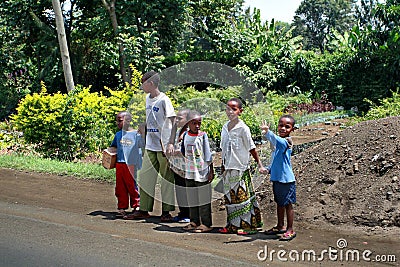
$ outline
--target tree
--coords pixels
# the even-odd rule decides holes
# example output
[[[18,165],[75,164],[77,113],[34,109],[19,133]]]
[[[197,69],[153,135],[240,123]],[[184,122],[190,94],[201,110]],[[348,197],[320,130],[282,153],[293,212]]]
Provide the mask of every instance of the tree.
[[[64,24],[64,20],[59,0],[52,0],[52,3],[55,14],[55,17],[57,32],[59,43],[63,68],[64,72],[65,81],[67,89],[68,92],[73,90],[74,88],[74,83],[71,66],[68,48],[65,31]]]
[[[233,53],[224,47],[223,43],[227,44],[226,35],[234,30],[242,11],[243,0],[200,0],[198,1],[190,1],[188,9],[189,16],[188,23],[189,38],[188,42],[192,45],[193,49],[189,52],[191,57],[195,60],[204,60],[215,61],[227,64],[232,66],[234,60],[230,61],[229,58]]]
[[[160,52],[165,56],[177,50],[177,46],[180,41],[183,32],[185,28],[185,22],[188,18],[188,4],[192,2],[188,0],[154,0],[150,1],[132,1],[132,4],[127,3],[122,7],[121,5],[121,13],[127,10],[133,15],[133,24],[131,18],[125,16],[125,25],[129,25],[131,24],[135,25],[136,29],[140,34],[144,32],[156,32],[159,40],[157,45],[161,48]]]
[[[40,80],[52,81],[57,81],[58,77],[56,73],[58,66],[55,62],[57,55],[54,51],[57,46],[57,42],[54,42],[56,35],[49,24],[43,22],[44,13],[43,10],[51,10],[51,2],[41,3],[36,3],[36,1],[18,0],[5,0],[0,2],[0,110],[0,120],[15,112],[15,108],[19,100],[29,93],[40,91]],[[47,78],[51,76],[51,80]]]
[[[118,28],[118,24],[116,12],[115,7],[116,0],[106,1],[107,0],[102,0],[102,2],[104,6],[107,10],[110,16],[111,21],[115,36],[118,36],[119,29]],[[125,66],[125,62],[124,47],[122,43],[116,38],[117,42],[118,42],[119,54],[119,62],[121,75],[124,82],[128,82],[131,80],[130,79],[127,74]]]
[[[342,34],[347,30],[351,29],[354,24],[352,17],[353,17],[352,10],[355,0],[303,0],[297,10],[296,9],[293,25],[296,26],[295,35],[300,35],[304,37],[304,49],[310,49],[317,48],[322,52],[325,50],[327,39],[334,31],[336,31]]]
[[[367,29],[368,26],[371,26],[375,28],[378,26],[378,21],[374,16],[375,9],[378,2],[377,0],[360,0],[358,5],[356,5],[355,10],[355,18],[358,24],[361,29]]]

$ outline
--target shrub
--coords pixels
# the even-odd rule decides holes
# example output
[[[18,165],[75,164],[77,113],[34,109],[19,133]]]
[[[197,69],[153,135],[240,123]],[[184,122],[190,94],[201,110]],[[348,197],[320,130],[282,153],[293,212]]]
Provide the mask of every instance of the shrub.
[[[43,83],[41,92],[26,96],[20,103],[17,109],[18,113],[12,116],[12,119],[16,128],[23,132],[25,140],[30,143],[39,144],[38,150],[43,152],[46,156],[50,157],[70,160],[81,157],[93,147],[93,135],[88,133],[95,123],[99,121],[95,111],[99,108],[100,97],[97,93],[91,94],[88,88],[78,87],[67,95],[66,94],[56,93],[52,95],[47,94],[46,88]]]
[[[371,105],[371,107],[364,117],[365,120],[371,120],[383,118],[391,116],[400,116],[400,98],[399,89],[397,89],[396,92],[392,92],[392,97],[385,98],[379,101],[381,105],[378,105],[374,104],[371,100],[365,99],[363,100],[365,101]]]
[[[21,101],[17,109],[18,113],[12,116],[12,120],[16,128],[23,132],[25,140],[30,143],[38,144],[38,149],[47,157],[65,160],[74,160],[85,157],[88,153],[97,152],[109,145],[117,129],[115,125],[115,114],[128,108],[133,114],[132,125],[137,125],[145,119],[145,95],[139,87],[141,74],[133,68],[132,83],[127,85],[123,90],[117,91],[106,88],[110,96],[105,96],[99,92],[91,93],[89,88],[78,86],[72,91],[67,94],[56,93],[49,95],[44,84],[40,93],[29,94]]]
[[[18,113],[10,117],[16,128],[24,133],[24,139],[29,143],[44,143],[55,144],[59,141],[55,138],[51,138],[54,133],[54,129],[60,129],[62,125],[60,119],[62,115],[61,111],[66,103],[66,96],[59,93],[52,95],[48,95],[45,85],[42,82],[42,89],[40,93],[29,94],[22,100],[17,108]]]
[[[206,99],[207,98],[216,99],[222,103],[226,103],[229,99],[233,97],[237,97],[241,95],[241,88],[239,87],[215,88],[211,86],[206,89],[208,90],[201,91],[197,91],[192,85],[188,87],[178,87],[173,89],[168,92],[168,94],[173,102],[176,102],[179,106],[183,104],[188,101],[192,101],[193,99],[200,98]]]
[[[223,120],[221,115],[223,115],[224,114],[219,114],[219,118],[215,117],[214,118],[210,117],[206,117],[202,120],[202,124],[201,129],[206,132],[209,138],[210,139],[214,141],[216,147],[219,147],[221,132],[222,127],[226,120]]]
[[[12,117],[12,122],[17,130],[23,132],[25,141],[34,145],[44,156],[64,160],[74,160],[82,158],[91,153],[97,153],[110,144],[117,129],[115,123],[115,114],[120,111],[128,109],[132,114],[132,125],[135,129],[140,123],[145,122],[145,99],[146,95],[140,88],[141,73],[132,68],[132,81],[121,90],[113,90],[105,87],[105,93],[90,92],[90,88],[79,86],[68,94],[55,93],[51,95],[47,93],[46,87],[43,83],[41,92],[26,96],[20,103],[17,109],[18,113]],[[232,97],[240,97],[240,88],[230,87],[221,89],[211,88],[205,91],[197,91],[192,87],[184,88],[179,88],[166,92],[172,99],[175,108],[189,108],[199,110],[204,116],[202,130],[208,133],[215,146],[219,147],[221,128],[228,121],[225,111],[226,102]],[[301,106],[301,103],[311,103],[310,94],[290,95],[279,95],[274,91],[266,93],[264,102],[254,103],[245,103],[241,118],[249,127],[254,140],[260,140],[260,125],[264,121],[270,124],[272,130],[276,130],[276,124],[279,118],[283,113],[285,107],[292,106]],[[294,115],[304,116],[296,112]]]

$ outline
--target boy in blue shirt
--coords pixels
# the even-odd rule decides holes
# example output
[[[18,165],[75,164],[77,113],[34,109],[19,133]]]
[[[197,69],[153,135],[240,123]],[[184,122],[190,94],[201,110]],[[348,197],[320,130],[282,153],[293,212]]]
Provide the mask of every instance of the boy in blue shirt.
[[[116,119],[117,126],[120,131],[116,133],[112,142],[111,147],[115,147],[117,150],[116,173],[116,179],[115,194],[117,198],[118,215],[122,216],[126,216],[126,209],[129,209],[129,203],[133,211],[139,207],[139,194],[136,182],[137,172],[141,167],[142,163],[142,153],[141,149],[144,149],[144,142],[139,132],[133,129],[130,125],[131,120],[131,116],[127,111],[122,111],[117,114]]]
[[[288,241],[296,237],[296,233],[293,229],[294,212],[292,204],[296,202],[296,190],[295,177],[292,168],[291,162],[292,142],[289,134],[294,130],[295,122],[294,118],[289,115],[284,115],[279,119],[278,126],[278,136],[269,130],[269,126],[264,123],[261,125],[262,135],[271,143],[274,148],[271,164],[269,168],[270,174],[270,180],[273,184],[273,189],[274,199],[277,204],[277,217],[278,221],[276,226],[267,231],[266,234],[272,235],[279,234],[283,234],[279,240]],[[284,226],[284,220],[285,212],[287,217],[287,226],[285,230]]]

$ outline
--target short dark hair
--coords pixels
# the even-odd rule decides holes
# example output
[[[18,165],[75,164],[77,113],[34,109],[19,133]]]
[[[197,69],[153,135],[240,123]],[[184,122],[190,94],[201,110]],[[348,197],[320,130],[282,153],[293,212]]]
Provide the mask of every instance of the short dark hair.
[[[243,101],[242,103],[241,99],[234,97],[230,99],[229,98],[228,102],[233,101],[237,102],[238,104],[238,106],[241,110],[243,107]]]
[[[178,113],[182,113],[187,115],[185,116],[186,118],[187,119],[189,115],[191,110],[187,108],[183,108],[183,109],[178,110]]]
[[[294,117],[290,115],[286,114],[287,115],[282,115],[280,118],[280,119],[285,118],[289,119],[290,120],[293,127],[294,128],[296,123]]]
[[[187,116],[187,120],[189,121],[193,119],[194,117],[198,116],[202,117],[201,116],[200,112],[199,112],[195,110],[190,110]]]
[[[130,112],[126,111],[122,111],[118,112],[116,116],[117,116],[119,115],[124,117],[126,121],[130,121],[132,120],[132,116]]]
[[[153,70],[150,71],[145,73],[142,77],[142,82],[150,81],[156,86],[158,86],[160,81],[160,74]]]

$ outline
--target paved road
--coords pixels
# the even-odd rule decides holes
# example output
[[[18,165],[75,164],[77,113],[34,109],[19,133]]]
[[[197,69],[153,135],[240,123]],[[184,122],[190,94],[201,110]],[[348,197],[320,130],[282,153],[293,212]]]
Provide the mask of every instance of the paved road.
[[[102,232],[86,230],[80,227],[67,225],[2,213],[0,217],[0,266],[84,266],[203,266],[249,266],[248,262],[242,262],[217,256],[211,254],[176,248],[164,245]],[[0,211],[9,208],[14,210],[14,205],[1,202]],[[19,212],[28,212],[32,207],[22,206],[18,207]],[[48,209],[44,211],[54,214],[59,213]]]
[[[284,252],[286,260],[290,252],[314,250],[319,258],[324,250],[337,247],[337,239],[342,238],[347,240],[348,246],[343,251],[349,249],[362,251],[368,249],[377,254],[397,254],[397,262],[385,263],[379,266],[399,266],[400,257],[398,228],[382,229],[378,232],[366,231],[347,226],[311,225],[304,222],[296,222],[297,238],[290,242],[281,242],[270,236],[260,233],[251,236],[223,235],[218,233],[217,229],[210,233],[199,234],[189,233],[182,230],[182,223],[161,223],[159,215],[161,204],[157,203],[152,217],[142,221],[115,220],[115,205],[114,186],[110,184],[45,174],[29,173],[6,169],[0,169],[0,267],[7,266],[17,267],[22,266],[288,266],[291,262],[291,266],[377,266],[378,262],[359,262],[331,261],[326,256],[323,262],[306,260],[287,262],[277,259],[278,251]],[[213,217],[214,227],[223,227],[226,221],[226,212],[218,210],[214,204]],[[275,220],[271,214],[264,214],[265,227],[271,227]],[[268,247],[268,256],[274,251],[273,258],[268,258],[260,261],[257,256],[260,251],[264,252]]]

